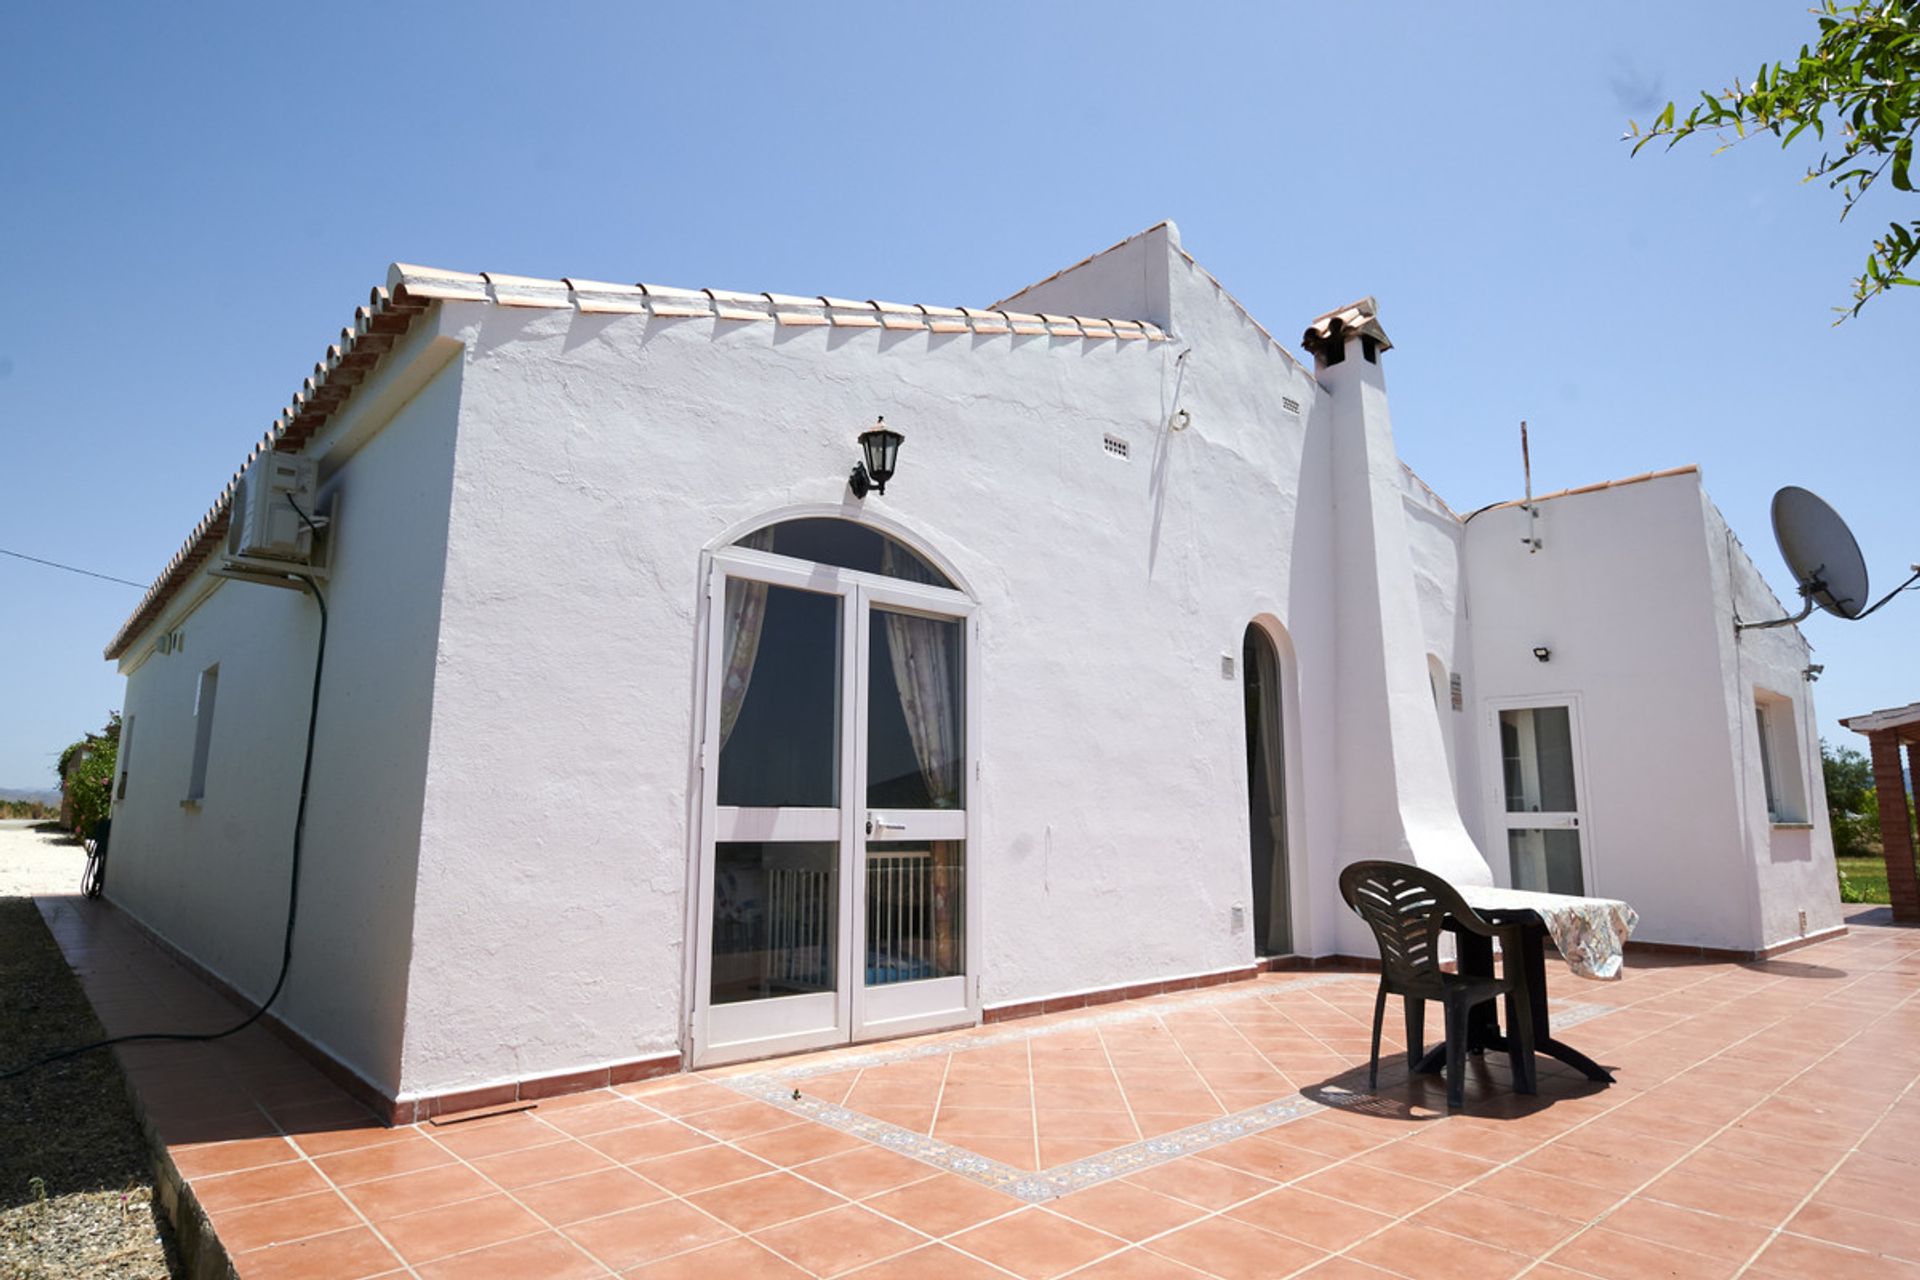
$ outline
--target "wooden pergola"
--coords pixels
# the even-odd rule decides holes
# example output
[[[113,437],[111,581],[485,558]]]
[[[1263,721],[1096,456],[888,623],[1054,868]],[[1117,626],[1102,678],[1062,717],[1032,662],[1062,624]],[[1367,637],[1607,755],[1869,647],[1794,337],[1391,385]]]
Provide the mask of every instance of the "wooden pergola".
[[[1880,823],[1893,916],[1896,921],[1920,923],[1920,875],[1916,874],[1914,826],[1908,803],[1907,778],[1920,763],[1920,702],[1842,719],[1839,723],[1868,738],[1879,811]],[[1907,769],[1903,770],[1903,747]]]

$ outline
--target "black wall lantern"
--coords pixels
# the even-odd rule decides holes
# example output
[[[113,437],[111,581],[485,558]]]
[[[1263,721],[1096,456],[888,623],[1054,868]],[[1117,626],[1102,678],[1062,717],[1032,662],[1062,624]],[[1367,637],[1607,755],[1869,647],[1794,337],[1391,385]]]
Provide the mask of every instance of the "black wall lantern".
[[[1532,655],[1540,662],[1545,663],[1549,661],[1551,657],[1551,651],[1549,647],[1543,645],[1532,648]]]
[[[904,439],[903,434],[885,426],[884,416],[877,418],[875,425],[857,436],[865,458],[854,466],[849,479],[849,485],[855,497],[863,499],[870,490],[884,495],[886,484],[894,474],[898,450]]]

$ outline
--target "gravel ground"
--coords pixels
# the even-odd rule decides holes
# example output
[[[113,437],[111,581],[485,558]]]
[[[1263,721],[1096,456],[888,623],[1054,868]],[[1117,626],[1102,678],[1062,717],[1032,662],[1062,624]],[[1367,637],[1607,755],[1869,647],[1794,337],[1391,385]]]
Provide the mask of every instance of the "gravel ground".
[[[111,1052],[95,1052],[0,1083],[0,1276],[8,1280],[53,1280],[72,1276],[101,1280],[165,1280],[176,1273],[170,1238],[154,1203],[150,1168],[116,1061]],[[77,892],[85,851],[27,823],[3,822],[0,826],[0,1070],[101,1036],[103,1030],[28,894]]]
[[[46,894],[78,894],[86,857],[81,845],[47,825],[28,820],[0,820],[0,898]]]

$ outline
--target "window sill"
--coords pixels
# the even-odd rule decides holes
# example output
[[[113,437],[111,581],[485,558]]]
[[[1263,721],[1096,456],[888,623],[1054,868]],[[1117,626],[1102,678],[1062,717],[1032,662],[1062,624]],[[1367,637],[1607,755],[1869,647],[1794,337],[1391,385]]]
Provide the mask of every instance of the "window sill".
[[[1814,823],[1790,820],[1774,820],[1770,825],[1775,830],[1803,830],[1812,831]]]

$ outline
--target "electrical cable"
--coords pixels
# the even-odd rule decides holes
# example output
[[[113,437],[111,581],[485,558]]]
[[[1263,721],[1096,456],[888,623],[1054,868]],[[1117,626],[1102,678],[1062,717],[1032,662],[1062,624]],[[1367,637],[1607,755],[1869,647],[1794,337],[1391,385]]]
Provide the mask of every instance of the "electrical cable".
[[[145,590],[150,584],[133,581],[84,569],[6,549],[0,547],[0,555],[3,555],[81,575]]]
[[[1890,591],[1878,601],[1851,619],[1857,621],[1865,618],[1882,607],[1903,591],[1913,588],[1916,583],[1920,583],[1920,568],[1916,568],[1912,575],[1899,586]]]
[[[314,579],[306,574],[292,573],[313,595],[320,610],[320,627],[316,652],[304,756],[293,837],[286,924],[279,972],[269,996],[244,1020],[225,1030],[205,1033],[143,1033],[115,1036],[58,1052],[0,1074],[0,1082],[9,1081],[49,1065],[113,1045],[138,1042],[208,1042],[237,1034],[260,1020],[284,989],[292,958],[304,832],[329,616],[325,599]],[[288,501],[307,528],[317,535],[317,528],[288,493]]]

